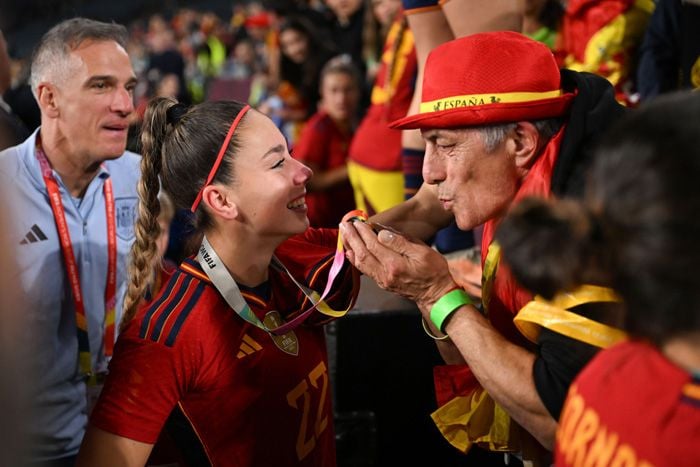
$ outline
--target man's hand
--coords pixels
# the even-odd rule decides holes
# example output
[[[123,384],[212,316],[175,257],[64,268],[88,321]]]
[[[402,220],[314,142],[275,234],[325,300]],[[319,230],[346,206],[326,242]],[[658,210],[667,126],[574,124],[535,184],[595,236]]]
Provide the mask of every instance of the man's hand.
[[[455,281],[472,297],[481,299],[481,287],[482,269],[480,265],[475,263],[468,259],[459,259],[448,260],[450,272]]]
[[[348,260],[362,272],[373,279],[380,287],[415,301],[424,313],[428,312],[433,303],[450,290],[457,286],[451,275],[446,261],[442,255],[421,242],[410,240],[401,234],[385,229],[375,234],[369,225],[359,222],[343,222],[340,226]]]

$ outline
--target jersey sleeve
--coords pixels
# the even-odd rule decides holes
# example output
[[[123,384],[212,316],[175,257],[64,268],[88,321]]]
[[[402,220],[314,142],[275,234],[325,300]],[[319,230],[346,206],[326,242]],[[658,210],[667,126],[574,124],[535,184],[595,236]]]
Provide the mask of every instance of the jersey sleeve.
[[[188,382],[194,380],[191,369],[198,367],[191,359],[197,354],[183,341],[171,347],[147,338],[143,339],[138,336],[138,329],[135,323],[118,340],[103,391],[90,419],[91,425],[108,432],[144,443],[154,444],[174,407],[187,391]]]
[[[295,277],[304,279],[304,283],[319,294],[324,292],[337,249],[338,229],[321,229],[309,228],[306,232],[287,241],[278,249],[277,253],[281,260]],[[353,306],[359,293],[360,279],[360,273],[346,259],[334,282],[332,288],[324,301],[334,310],[344,310]],[[322,323],[328,320],[313,319],[307,323]]]

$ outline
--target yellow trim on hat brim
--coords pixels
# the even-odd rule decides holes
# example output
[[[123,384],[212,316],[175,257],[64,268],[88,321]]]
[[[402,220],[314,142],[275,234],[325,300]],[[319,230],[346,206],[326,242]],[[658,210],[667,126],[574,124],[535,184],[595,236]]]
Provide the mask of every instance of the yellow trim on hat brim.
[[[560,97],[563,93],[560,89],[555,91],[539,92],[524,92],[500,93],[478,94],[451,96],[431,101],[421,103],[419,109],[419,114],[438,112],[465,107],[480,106],[493,104],[514,103],[531,102]]]

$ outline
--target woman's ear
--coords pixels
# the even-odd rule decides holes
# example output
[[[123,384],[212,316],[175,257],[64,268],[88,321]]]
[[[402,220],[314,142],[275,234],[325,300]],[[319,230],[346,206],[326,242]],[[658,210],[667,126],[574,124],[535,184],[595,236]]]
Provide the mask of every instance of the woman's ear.
[[[231,194],[230,189],[222,185],[216,184],[206,186],[203,191],[202,200],[207,206],[212,214],[213,215],[228,220],[232,220],[237,218],[239,214],[239,211],[235,202]]]
[[[541,151],[543,142],[540,134],[535,125],[528,121],[516,122],[516,126],[511,134],[510,149],[513,155],[516,168],[520,170],[529,170],[537,159]]]

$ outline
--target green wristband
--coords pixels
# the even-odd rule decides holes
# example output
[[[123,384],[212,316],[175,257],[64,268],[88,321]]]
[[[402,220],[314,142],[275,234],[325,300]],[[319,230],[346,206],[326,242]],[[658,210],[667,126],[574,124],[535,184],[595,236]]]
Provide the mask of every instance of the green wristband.
[[[447,293],[434,303],[430,312],[430,318],[435,327],[441,332],[445,334],[444,326],[448,317],[449,317],[459,308],[464,305],[469,305],[473,303],[464,290],[458,288]]]

